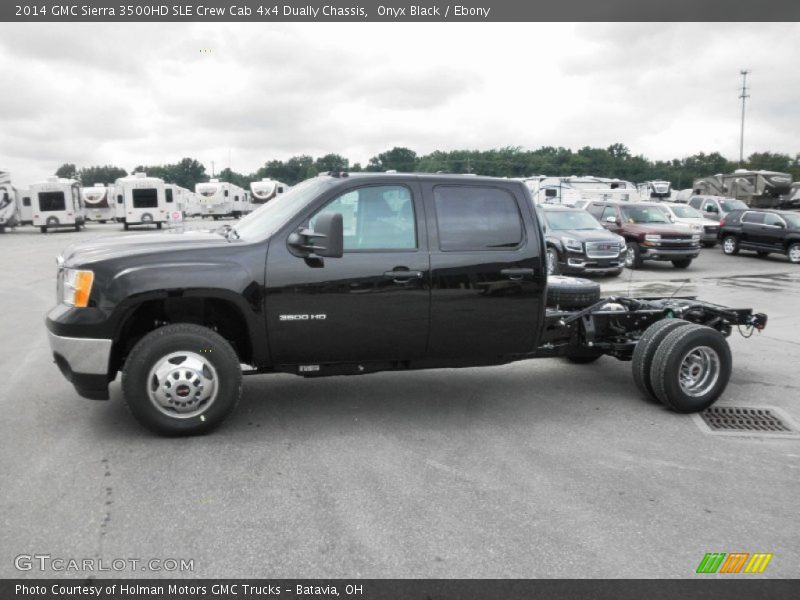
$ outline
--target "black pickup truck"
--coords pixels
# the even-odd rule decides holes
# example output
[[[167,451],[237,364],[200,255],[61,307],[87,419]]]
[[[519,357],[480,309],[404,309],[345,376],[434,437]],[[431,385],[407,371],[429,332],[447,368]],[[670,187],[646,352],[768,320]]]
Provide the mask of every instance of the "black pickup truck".
[[[108,387],[120,371],[123,396],[135,418],[160,434],[196,434],[218,426],[237,404],[242,392],[242,374],[286,372],[303,376],[350,375],[392,370],[493,365],[540,357],[563,357],[577,363],[590,363],[605,354],[633,362],[634,379],[644,395],[680,412],[700,411],[714,402],[726,387],[732,366],[726,337],[734,326],[763,329],[767,317],[747,309],[732,309],[691,298],[601,298],[598,284],[586,280],[547,276],[544,236],[524,183],[505,179],[444,175],[330,173],[303,182],[238,222],[215,231],[126,235],[71,246],[58,259],[58,305],[47,314],[46,325],[56,364],[82,397],[108,399]]]

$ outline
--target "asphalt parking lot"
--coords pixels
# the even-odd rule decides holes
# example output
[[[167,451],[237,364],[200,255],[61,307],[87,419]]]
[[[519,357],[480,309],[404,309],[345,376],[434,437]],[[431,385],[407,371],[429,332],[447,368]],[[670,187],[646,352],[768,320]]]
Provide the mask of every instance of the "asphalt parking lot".
[[[141,428],[125,410],[115,381],[109,403],[80,399],[52,362],[42,322],[55,300],[55,255],[69,243],[120,230],[121,225],[89,225],[87,231],[46,234],[29,227],[0,235],[2,254],[0,373],[0,441],[0,577],[84,576],[88,574],[15,569],[15,557],[24,553],[81,559],[193,559],[193,577],[481,577],[691,577],[706,552],[766,552],[775,554],[763,577],[799,577],[800,545],[797,499],[800,495],[800,439],[708,436],[691,416],[677,415],[639,398],[627,364],[607,357],[584,367],[549,358],[483,369],[443,370],[306,380],[288,375],[246,377],[243,400],[234,415],[213,435],[186,439],[162,439]],[[687,271],[657,264],[600,281],[608,294],[695,294],[710,301],[769,313],[768,329],[749,340],[733,333],[734,376],[720,403],[780,407],[799,423],[800,269],[782,257],[726,256],[717,248],[704,251]],[[177,574],[127,569],[95,576],[158,577]],[[188,227],[212,226],[195,220]]]

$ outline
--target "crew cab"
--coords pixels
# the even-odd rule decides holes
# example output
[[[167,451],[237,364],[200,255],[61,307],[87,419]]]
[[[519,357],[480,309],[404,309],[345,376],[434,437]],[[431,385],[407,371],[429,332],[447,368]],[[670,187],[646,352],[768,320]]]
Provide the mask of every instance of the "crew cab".
[[[671,223],[660,203],[637,202],[633,203],[606,202],[592,202],[586,209],[602,223],[609,230],[621,236],[626,240],[627,252],[625,258],[625,266],[632,269],[640,268],[645,261],[669,261],[677,268],[687,268],[700,253],[700,234],[690,231],[687,227]]]
[[[537,205],[537,211],[545,234],[547,269],[548,275],[555,275],[561,273],[592,273],[617,275],[622,271],[626,250],[626,243],[624,238],[608,231],[590,214],[584,210],[558,205]]]
[[[82,397],[108,400],[110,384],[121,371],[121,395],[135,418],[151,430],[168,435],[197,434],[218,426],[233,410],[242,394],[242,374],[285,372],[302,376],[355,375],[391,370],[494,365],[533,358],[562,357],[581,364],[608,355],[633,362],[634,380],[642,393],[681,413],[702,410],[720,397],[731,374],[730,350],[725,338],[734,327],[763,329],[767,317],[748,308],[732,309],[690,298],[603,298],[595,281],[547,276],[544,237],[527,187],[517,180],[444,175],[332,173],[308,179],[233,225],[215,231],[127,235],[87,242],[66,249],[58,259],[58,304],[45,317],[49,341],[57,366]]]
[[[759,256],[766,256],[773,252],[786,255],[791,263],[800,264],[800,214],[796,212],[762,209],[734,210],[720,221],[719,236],[724,254],[735,255],[741,250],[755,251]]]

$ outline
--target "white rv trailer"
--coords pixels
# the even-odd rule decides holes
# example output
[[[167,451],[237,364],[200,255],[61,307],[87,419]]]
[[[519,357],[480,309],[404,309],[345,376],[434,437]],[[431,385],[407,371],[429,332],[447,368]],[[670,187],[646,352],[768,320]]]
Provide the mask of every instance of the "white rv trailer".
[[[81,199],[80,184],[75,180],[50,176],[43,182],[36,183],[30,186],[33,225],[39,227],[42,233],[46,233],[49,229],[71,227],[78,231],[85,225],[85,213]]]
[[[166,184],[167,203],[171,205],[169,210],[176,210],[182,213],[183,217],[190,216],[196,216],[201,214],[200,205],[196,198],[196,194],[190,190],[174,184]],[[174,201],[174,205],[170,204]]]
[[[0,171],[0,233],[4,232],[6,227],[14,227],[18,224],[19,220],[17,204],[17,192],[11,184],[10,176],[7,171]]]
[[[653,180],[638,184],[637,188],[641,199],[647,201],[669,201],[672,194],[672,189],[671,182],[663,180]]]
[[[194,190],[200,197],[203,218],[209,216],[216,220],[225,217],[238,218],[252,211],[252,206],[244,189],[231,183],[221,182],[217,179],[211,179],[208,183],[197,183]]]
[[[537,176],[524,179],[530,191],[536,204],[562,204],[571,206],[580,200],[609,200],[634,201],[638,199],[638,193],[635,186],[630,182],[623,180],[589,176],[550,177],[546,176]]]
[[[114,219],[116,215],[116,209],[114,203],[114,188],[105,185],[101,183],[96,183],[91,187],[85,187],[81,188],[81,195],[86,213],[87,220],[105,223]]]
[[[250,182],[250,190],[253,204],[263,204],[283,193],[290,188],[282,182],[268,178],[264,178],[259,181]]]
[[[158,229],[162,228],[163,223],[167,221],[167,212],[173,206],[167,202],[166,185],[161,178],[149,177],[143,172],[136,172],[131,175],[117,179],[115,183],[115,190],[118,204],[121,198],[124,209],[124,229],[128,230],[132,225],[155,225]]]
[[[33,219],[33,214],[30,188],[16,188],[16,195],[17,213],[20,225],[32,225]]]

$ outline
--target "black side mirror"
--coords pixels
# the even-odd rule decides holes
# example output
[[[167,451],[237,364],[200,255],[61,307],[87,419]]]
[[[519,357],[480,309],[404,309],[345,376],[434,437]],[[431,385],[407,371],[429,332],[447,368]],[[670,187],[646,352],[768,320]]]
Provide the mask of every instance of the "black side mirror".
[[[324,213],[317,216],[313,231],[307,228],[290,234],[287,242],[289,246],[293,248],[304,256],[314,254],[320,257],[341,258],[343,254],[343,216],[339,213]]]

